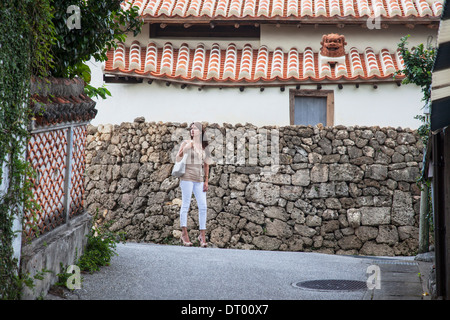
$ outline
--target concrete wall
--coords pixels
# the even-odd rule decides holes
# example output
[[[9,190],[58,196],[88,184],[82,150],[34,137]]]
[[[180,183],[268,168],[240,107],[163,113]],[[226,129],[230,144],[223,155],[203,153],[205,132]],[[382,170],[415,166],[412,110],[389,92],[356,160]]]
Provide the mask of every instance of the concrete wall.
[[[22,274],[28,274],[32,278],[37,274],[41,273],[46,270],[50,270],[53,272],[43,272],[43,280],[34,280],[35,287],[32,289],[24,286],[22,294],[22,299],[27,300],[32,300],[46,295],[51,285],[55,283],[58,279],[57,274],[65,272],[67,270],[61,270],[60,263],[65,267],[75,264],[77,259],[83,254],[87,241],[87,235],[91,226],[91,215],[87,213],[70,219],[70,223],[61,226],[23,246],[22,248],[21,267]]]

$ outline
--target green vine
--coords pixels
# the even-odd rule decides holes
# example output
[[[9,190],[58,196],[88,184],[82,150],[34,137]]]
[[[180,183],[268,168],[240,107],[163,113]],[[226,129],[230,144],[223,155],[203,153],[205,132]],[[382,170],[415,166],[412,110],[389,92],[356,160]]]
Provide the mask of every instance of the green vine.
[[[403,58],[404,62],[405,68],[396,72],[395,75],[404,74],[405,76],[402,82],[404,84],[414,84],[420,87],[423,95],[422,101],[425,102],[423,108],[430,107],[432,74],[431,74],[436,54],[436,49],[429,44],[426,45],[420,44],[410,49],[407,47],[408,43],[407,41],[410,35],[401,38],[398,48]],[[415,118],[421,121],[422,125],[417,128],[425,147],[427,145],[430,129],[430,120],[428,116],[421,114],[415,116]]]
[[[45,30],[47,21],[44,13],[49,4],[45,1],[10,0],[0,3],[0,141],[0,181],[2,185],[0,196],[0,299],[16,299],[20,297],[21,287],[24,281],[20,276],[18,262],[14,255],[13,243],[15,236],[13,224],[16,219],[21,219],[23,211],[30,210],[34,207],[32,200],[32,188],[29,177],[33,174],[30,164],[26,161],[25,154],[29,133],[27,129],[29,116],[28,106],[29,98],[30,79],[33,72],[44,76],[48,67],[47,63],[49,48],[41,46],[41,41],[45,41],[48,34]],[[42,35],[36,32],[42,30]],[[35,50],[37,45],[39,52]]]
[[[16,235],[13,229],[14,221],[18,219],[23,224],[23,212],[37,212],[39,209],[33,198],[31,181],[34,173],[26,158],[26,147],[30,135],[28,129],[29,120],[32,116],[30,109],[30,82],[32,78],[63,77],[69,78],[80,77],[87,83],[85,91],[89,96],[105,98],[111,93],[104,87],[96,88],[89,85],[90,79],[90,70],[86,63],[93,57],[99,61],[106,61],[106,51],[114,45],[116,40],[124,41],[128,32],[139,33],[143,23],[139,18],[136,9],[123,11],[120,6],[121,0],[98,0],[94,1],[76,0],[1,0],[0,5],[0,191],[0,299],[20,299],[22,285],[29,285],[29,276],[20,274],[18,262],[14,255],[13,245]],[[68,9],[72,4],[80,8],[81,28],[71,29],[67,27]]]

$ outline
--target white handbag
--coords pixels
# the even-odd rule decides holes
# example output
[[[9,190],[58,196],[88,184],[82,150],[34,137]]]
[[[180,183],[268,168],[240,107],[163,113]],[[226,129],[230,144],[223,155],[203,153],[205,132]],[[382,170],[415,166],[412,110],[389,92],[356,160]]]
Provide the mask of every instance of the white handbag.
[[[174,164],[174,166],[172,170],[172,176],[179,177],[185,174],[185,169],[188,153],[185,153],[182,159]]]

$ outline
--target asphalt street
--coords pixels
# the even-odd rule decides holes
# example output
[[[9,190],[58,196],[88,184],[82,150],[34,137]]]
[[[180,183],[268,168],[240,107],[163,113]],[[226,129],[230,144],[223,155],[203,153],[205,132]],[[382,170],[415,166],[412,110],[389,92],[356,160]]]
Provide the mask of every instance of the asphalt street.
[[[414,267],[413,257],[363,257],[332,255],[316,253],[250,250],[191,247],[137,243],[127,243],[117,245],[117,256],[113,257],[110,265],[93,274],[83,274],[82,288],[77,293],[80,300],[370,300],[383,289],[375,278],[376,267],[381,265],[398,268],[385,269],[398,272],[399,267]],[[307,288],[301,284],[308,281],[327,283],[321,280],[354,280],[361,285],[358,290],[318,288]],[[419,280],[413,280],[413,297],[420,299],[422,287]],[[417,278],[417,269],[409,269],[403,276]],[[386,276],[379,268],[377,275]],[[367,287],[368,281],[373,289]],[[401,281],[405,279],[396,277]]]

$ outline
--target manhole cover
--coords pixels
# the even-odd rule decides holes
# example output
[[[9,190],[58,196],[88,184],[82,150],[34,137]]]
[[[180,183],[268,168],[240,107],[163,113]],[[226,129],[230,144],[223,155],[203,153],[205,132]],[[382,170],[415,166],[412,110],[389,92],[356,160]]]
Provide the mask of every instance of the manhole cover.
[[[304,281],[298,282],[293,284],[294,286],[302,289],[320,291],[353,291],[367,289],[367,285],[365,281],[350,280],[332,279],[326,279],[322,280],[316,280]]]
[[[383,261],[376,260],[372,261],[372,264],[385,264],[402,265],[409,265],[413,266],[417,265],[417,262],[403,261],[395,261],[397,260],[389,261]]]

